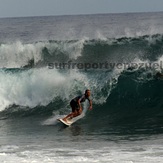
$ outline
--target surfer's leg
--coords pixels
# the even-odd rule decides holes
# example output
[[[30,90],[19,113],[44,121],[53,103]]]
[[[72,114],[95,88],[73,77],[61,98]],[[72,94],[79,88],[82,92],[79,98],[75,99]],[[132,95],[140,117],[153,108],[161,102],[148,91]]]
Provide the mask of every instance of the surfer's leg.
[[[69,118],[73,118],[80,115],[82,113],[82,109],[76,109],[75,111],[71,113],[71,117]]]
[[[80,114],[76,111],[75,111],[71,113],[66,116],[66,117],[62,120],[67,121],[67,119],[71,118],[71,119],[79,115]]]
[[[78,104],[74,101],[72,100],[70,103],[70,105],[72,109],[72,113],[71,113],[64,118],[64,119],[62,120],[67,121],[67,119],[71,118],[71,119],[81,114],[82,113],[82,109],[79,109],[79,108]]]
[[[74,117],[74,113],[73,112],[71,113],[64,118],[63,119],[66,123],[67,121],[67,119],[72,118]]]
[[[63,120],[67,122],[67,119],[71,118],[71,119],[75,117],[80,115],[82,113],[82,109],[76,109],[75,111],[66,116]]]

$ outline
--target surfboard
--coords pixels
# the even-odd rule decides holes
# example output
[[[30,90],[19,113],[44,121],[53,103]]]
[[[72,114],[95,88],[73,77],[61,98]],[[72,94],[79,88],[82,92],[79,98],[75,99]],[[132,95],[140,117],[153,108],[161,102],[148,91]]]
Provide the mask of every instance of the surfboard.
[[[61,118],[57,120],[61,122],[62,122],[64,125],[69,126],[74,122],[71,120],[67,120],[67,122],[65,121]]]
[[[63,119],[65,118],[59,118],[58,121],[59,121],[65,125],[68,126],[72,125],[74,123],[85,116],[86,109],[84,109],[82,114],[78,116],[71,119],[68,119],[66,123]]]

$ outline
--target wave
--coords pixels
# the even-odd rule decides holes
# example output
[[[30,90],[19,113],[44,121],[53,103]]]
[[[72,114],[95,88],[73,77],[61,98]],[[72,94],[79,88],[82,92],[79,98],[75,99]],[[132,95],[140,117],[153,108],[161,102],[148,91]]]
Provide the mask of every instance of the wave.
[[[93,106],[93,111],[89,112],[83,123],[88,123],[91,125],[95,125],[91,123],[94,118],[96,119],[96,127],[107,130],[109,126],[115,126],[130,125],[131,128],[138,127],[142,127],[153,128],[162,127],[163,110],[162,109],[163,105],[162,88],[163,80],[161,79],[155,78],[155,74],[151,71],[145,72],[144,70],[128,71],[124,71],[120,73],[117,79],[108,79],[109,75],[104,80],[99,74],[99,77],[93,75],[90,78],[90,74],[84,74],[78,71],[71,72],[69,74],[52,70],[48,70],[44,68],[33,70],[29,70],[25,72],[17,72],[16,75],[19,80],[12,80],[17,78],[11,72],[7,75],[13,75],[13,78],[10,77],[10,82],[8,81],[6,75],[6,85],[3,85],[5,89],[1,93],[0,103],[1,105],[1,117],[34,116],[49,116],[54,114],[58,117],[59,116],[68,114],[70,111],[69,101],[75,96],[82,93],[86,88],[90,88],[92,90]],[[94,76],[94,84],[92,80]],[[12,87],[9,83],[13,83]],[[28,79],[30,75],[31,80]],[[86,108],[87,104],[83,107]]]
[[[98,117],[100,114],[99,120],[103,124],[120,124],[130,122],[142,124],[143,121],[146,124],[151,124],[152,122],[158,125],[162,124],[162,119],[163,113],[162,108],[163,104],[162,93],[162,79],[155,74],[162,69],[161,66],[151,67],[151,64],[160,63],[163,61],[162,50],[163,35],[154,35],[150,36],[145,36],[134,38],[122,38],[116,39],[94,40],[82,39],[84,40],[58,41],[38,42],[31,44],[22,44],[20,41],[12,44],[1,44],[0,49],[0,60],[2,67],[0,70],[0,101],[1,115],[8,114],[15,115],[20,113],[24,115],[35,115],[39,116],[41,114],[45,115],[50,114],[55,110],[61,114],[66,114],[70,111],[69,102],[73,97],[84,92],[84,90],[88,88],[92,90],[92,94],[94,109],[91,114],[89,114],[88,119],[92,117]],[[92,69],[66,68],[59,69],[55,68],[50,69],[47,65],[50,63],[65,63],[69,61],[74,62],[79,64],[83,63],[107,63],[105,62],[119,64],[130,63],[130,66],[124,67],[125,66],[104,67],[102,68],[92,67]],[[135,64],[140,65],[140,63],[148,64],[148,67],[135,67]]]

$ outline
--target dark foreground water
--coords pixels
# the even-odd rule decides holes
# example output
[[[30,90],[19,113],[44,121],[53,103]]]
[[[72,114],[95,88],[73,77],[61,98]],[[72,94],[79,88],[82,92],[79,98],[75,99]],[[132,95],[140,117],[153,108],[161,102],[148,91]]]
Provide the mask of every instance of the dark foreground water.
[[[3,162],[71,162],[122,162],[126,163],[137,162],[162,162],[163,147],[162,146],[163,139],[162,138],[162,134],[147,134],[146,131],[137,130],[138,133],[125,133],[130,131],[128,128],[124,129],[124,130],[108,126],[109,131],[105,132],[100,132],[98,127],[95,127],[95,124],[91,123],[86,124],[84,119],[77,122],[73,126],[66,128],[60,124],[51,125],[49,124],[42,124],[42,122],[46,122],[41,118],[32,117],[28,118],[23,118],[15,119],[1,120],[0,151],[0,161]],[[52,122],[52,121],[53,118],[48,120]],[[145,132],[140,134],[138,134],[139,132]]]

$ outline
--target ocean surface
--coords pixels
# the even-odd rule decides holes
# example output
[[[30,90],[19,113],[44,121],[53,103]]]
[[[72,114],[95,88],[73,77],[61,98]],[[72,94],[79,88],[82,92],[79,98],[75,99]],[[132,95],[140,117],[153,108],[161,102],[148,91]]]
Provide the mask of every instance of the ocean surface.
[[[34,17],[12,18],[1,18],[0,21],[0,162],[3,163],[73,163],[84,162],[91,163],[95,162],[120,163],[161,163],[163,159],[163,79],[157,72],[162,72],[163,66],[163,12],[157,13],[144,13],[108,14],[65,16]],[[83,117],[70,127],[65,127],[61,123],[57,122],[57,118],[63,117],[72,111],[69,104],[71,99],[83,93],[86,89],[90,89],[92,93],[93,107],[92,111],[87,110],[88,102],[83,105]]]

